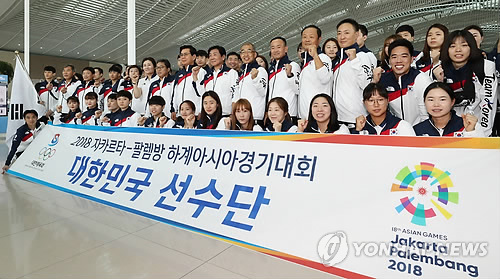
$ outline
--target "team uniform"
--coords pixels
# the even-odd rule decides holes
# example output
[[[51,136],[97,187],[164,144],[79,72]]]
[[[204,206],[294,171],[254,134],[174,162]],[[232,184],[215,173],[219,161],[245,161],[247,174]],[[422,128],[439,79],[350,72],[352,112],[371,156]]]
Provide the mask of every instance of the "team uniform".
[[[165,113],[162,112],[161,116],[156,119],[155,120],[154,116],[150,116],[150,117],[146,119],[143,125],[145,127],[151,127],[160,128],[160,118],[164,116],[166,117]],[[166,125],[170,119],[167,116],[167,122],[164,124]]]
[[[290,120],[285,119],[281,124],[282,124],[281,130],[276,132],[289,132],[293,133],[297,132],[297,126],[293,124]],[[268,121],[264,128],[264,131],[270,131],[274,132],[275,130],[271,121]]]
[[[327,134],[342,134],[346,135],[350,134],[349,128],[346,125],[342,124],[341,124],[338,130],[334,131],[331,131],[327,129],[324,133]],[[317,123],[315,122],[310,124],[312,125],[311,126],[309,130],[307,129],[303,131],[306,133],[322,133],[318,127]]]
[[[376,56],[374,55],[372,51],[367,48],[366,45],[362,45],[364,46],[360,47],[360,51],[365,53],[367,54],[373,69],[377,67],[377,63],[378,63]]]
[[[182,102],[186,100],[190,100],[195,104],[196,110],[195,114],[198,115],[201,110],[201,95],[195,90],[196,84],[193,84],[192,71],[194,65],[188,65],[187,68],[184,68],[178,71],[175,76],[172,100],[171,112],[179,112],[179,107]],[[197,76],[198,80],[202,80],[206,74],[205,70],[201,67]]]
[[[435,126],[430,118],[414,126],[414,131],[417,136],[427,136],[450,137],[484,137],[486,136],[483,129],[481,127],[479,122],[475,125],[475,130],[470,132],[465,131],[462,117],[457,116],[456,112],[452,110],[451,113],[451,118],[447,125],[442,129],[440,129]]]
[[[38,94],[38,97],[39,101],[43,101],[45,103],[44,106],[47,110],[50,110],[55,111],[58,104],[58,94],[57,96],[58,83],[54,80],[50,82],[53,86],[52,90],[48,90],[47,87],[49,83],[45,80],[38,82],[35,86],[35,88]]]
[[[85,98],[86,94],[90,92],[94,92],[94,81],[92,80],[89,82],[83,83],[83,82],[76,88],[75,95],[79,100],[80,108],[82,111],[85,109]]]
[[[76,114],[82,111],[79,108],[75,111],[70,111],[67,113],[61,113],[56,111],[54,114],[54,125],[63,124],[79,124],[78,121],[80,119],[76,118]]]
[[[220,120],[216,129],[219,130],[226,130],[225,125],[225,119],[226,119],[229,117],[225,117]],[[252,131],[263,131],[262,127],[259,125],[254,125]],[[243,130],[241,126],[236,123],[236,125],[235,125],[237,129],[242,131],[246,131],[247,130]]]
[[[204,126],[202,122],[203,121],[198,121],[197,125],[197,129],[216,129],[219,123],[220,122],[217,122],[214,116],[211,116],[207,114],[206,116],[208,119],[207,123]]]
[[[169,120],[168,126],[172,128],[179,128],[184,129],[185,123],[184,119],[182,117],[178,117],[177,120]],[[193,124],[193,128],[190,129],[196,129],[198,126],[198,121],[196,118]]]
[[[304,119],[308,118],[310,103],[314,96],[321,93],[325,93],[331,95],[333,78],[332,73],[332,60],[327,55],[322,53],[319,47],[317,48],[318,55],[324,66],[316,70],[316,66],[313,57],[304,52],[304,65],[301,70],[299,78],[298,114],[299,118]]]
[[[389,106],[391,110],[397,117],[406,121],[413,125],[417,124],[426,119],[428,116],[424,103],[423,94],[428,85],[432,83],[432,81],[428,75],[410,67],[409,72],[397,79],[393,72],[389,72],[382,74],[379,83],[383,85],[388,93],[389,101]]]
[[[367,116],[365,125],[361,131],[357,131],[355,128],[351,129],[351,134],[372,135],[387,135],[394,136],[392,135],[407,136],[415,136],[415,133],[411,124],[393,115],[392,113],[388,112],[386,115],[386,117],[382,123],[378,125],[375,125],[370,115]]]
[[[106,80],[103,84],[103,86],[100,91],[98,95],[99,97],[99,106],[98,106],[104,113],[108,113],[109,112],[107,106],[107,100],[110,94],[120,92],[118,91],[123,90],[125,89],[126,81],[125,84],[123,79],[120,79],[114,83],[113,84],[111,80]]]
[[[150,87],[147,98],[148,102],[153,96],[161,96],[165,101],[165,107],[163,111],[164,113],[169,114],[171,111],[171,107],[173,87],[174,86],[175,76],[170,75],[163,78],[164,79],[159,79],[153,82]],[[149,104],[146,102],[146,106]],[[147,112],[147,107],[146,110]]]
[[[134,112],[130,107],[123,111],[118,111],[115,116],[114,114],[112,121],[110,118],[110,126],[113,126],[118,127],[116,126],[125,127],[137,127],[138,125],[138,121],[139,117],[141,117],[139,113]]]
[[[62,105],[62,112],[65,113],[69,112],[69,108],[67,104],[67,99],[75,94],[77,88],[80,86],[81,82],[74,77],[73,77],[71,81],[69,83],[65,80],[61,82],[58,86],[57,91],[58,105]],[[66,87],[66,93],[63,93],[61,90]]]
[[[497,105],[497,97],[498,81],[496,76],[495,63],[484,59],[484,77],[478,77],[474,72],[472,80],[475,90],[475,96],[474,100],[463,99],[459,98],[456,99],[454,108],[459,115],[460,115],[472,112],[479,120],[478,122],[484,130],[484,133],[488,136],[491,134]],[[469,64],[457,70],[453,66],[447,67],[443,65],[444,74],[445,76],[444,80],[453,90],[456,96],[460,96],[466,81]]]
[[[230,68],[224,63],[219,70],[209,69],[209,70],[202,81],[197,82],[195,88],[201,97],[206,91],[210,90],[215,91],[218,95],[220,99],[222,107],[222,115],[230,115],[232,107],[232,101],[234,96],[238,89],[239,74],[235,70]]]
[[[98,125],[98,120],[95,116],[95,112],[99,110],[96,106],[95,108],[91,109],[86,108],[88,109],[81,115],[83,116],[79,119],[77,119],[76,124],[91,125],[93,126]]]
[[[337,54],[335,61],[334,59],[333,82],[333,98],[337,111],[339,121],[346,123],[354,123],[357,116],[366,114],[366,111],[364,107],[362,93],[365,87],[371,82],[373,75],[373,68],[368,54],[361,51],[356,43],[349,47],[341,49]],[[350,61],[345,51],[352,48],[356,49],[356,58]]]
[[[297,63],[290,60],[286,54],[285,56],[278,60],[272,60],[269,70],[269,100],[276,97],[281,97],[285,99],[288,103],[289,113],[291,117],[297,117],[298,113],[297,101],[299,92],[299,87],[300,67]],[[288,77],[284,65],[290,64],[292,68],[292,77]]]
[[[5,165],[10,166],[13,161],[20,156],[29,145],[40,132],[44,128],[45,124],[39,121],[37,121],[35,130],[30,130],[26,123],[18,128],[14,136],[12,141],[12,145],[9,153],[5,162]]]
[[[138,113],[143,114],[147,112],[147,103],[149,99],[149,96],[150,88],[153,82],[157,81],[159,79],[158,75],[154,74],[151,78],[146,77],[139,79],[138,83],[138,87],[140,87],[142,92],[141,96],[138,98],[133,97],[131,106],[132,110],[133,110]],[[132,90],[128,90],[132,93],[133,96],[133,94]],[[130,85],[132,85],[131,82]]]
[[[268,74],[266,70],[258,65],[256,61],[254,61],[248,64],[244,64],[242,67],[243,70],[239,78],[239,89],[233,101],[236,101],[240,99],[247,99],[250,103],[252,107],[254,119],[257,120],[264,120],[264,115],[267,90]],[[252,80],[251,73],[252,69],[258,69],[258,74],[256,78]]]
[[[111,126],[111,124],[117,122],[115,121],[114,121],[117,117],[120,112],[122,111],[118,110],[114,112],[110,112],[102,116],[101,118],[97,119],[97,125],[102,126]],[[103,122],[102,119],[104,118],[108,118],[109,120],[109,122]]]

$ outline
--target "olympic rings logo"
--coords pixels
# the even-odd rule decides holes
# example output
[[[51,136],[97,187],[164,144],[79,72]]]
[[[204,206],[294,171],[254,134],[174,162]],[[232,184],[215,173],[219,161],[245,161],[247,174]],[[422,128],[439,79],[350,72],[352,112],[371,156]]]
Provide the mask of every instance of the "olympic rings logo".
[[[39,159],[45,161],[52,157],[56,152],[56,149],[51,148],[47,147],[45,147],[41,149],[39,153]]]

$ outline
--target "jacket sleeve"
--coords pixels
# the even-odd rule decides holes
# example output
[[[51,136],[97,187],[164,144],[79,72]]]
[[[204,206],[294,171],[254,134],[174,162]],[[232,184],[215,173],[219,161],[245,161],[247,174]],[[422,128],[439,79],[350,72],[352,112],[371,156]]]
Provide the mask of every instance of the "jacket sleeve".
[[[349,62],[350,67],[354,70],[355,73],[358,73],[356,77],[356,82],[359,88],[363,89],[372,81],[373,77],[373,71],[371,63],[369,59],[366,55],[365,53],[357,53],[357,54],[356,58],[350,61]]]
[[[331,70],[332,68],[332,62],[330,58],[326,55],[324,54],[320,54],[319,57],[320,59],[323,63],[323,67],[320,68],[316,70],[317,77],[321,84],[325,84],[332,83],[333,81],[333,75]]]
[[[492,133],[493,124],[496,112],[497,100],[497,94],[498,82],[497,80],[495,66],[493,62],[485,60],[485,72],[484,70],[485,76],[482,86],[480,88],[476,88],[476,99],[475,103],[479,106],[480,115],[476,115],[479,119],[478,124],[479,122],[483,129],[486,136],[488,136]],[[479,111],[476,108],[475,111]]]
[[[289,85],[291,89],[292,87],[296,95],[300,94],[299,93],[299,81],[300,71],[301,71],[300,67],[297,63],[293,62],[291,64],[293,77],[287,79]]]
[[[262,67],[260,67],[259,66],[258,71],[259,72],[256,78],[252,80],[252,83],[255,88],[260,96],[266,96],[267,92],[268,75],[266,70]]]
[[[464,130],[464,134],[463,132],[464,137],[487,137],[487,134],[485,133],[485,129],[481,127],[480,122],[476,123],[475,128],[474,130],[469,132]]]
[[[427,73],[421,72],[416,78],[414,83],[417,103],[418,105],[419,112],[419,116],[417,119],[418,122],[412,124],[417,124],[427,119],[428,119],[429,116],[425,106],[424,98],[423,96],[426,88],[433,82],[432,79]]]
[[[406,121],[402,120],[401,120],[397,128],[398,128],[398,136],[416,136],[415,132],[412,125]]]
[[[238,72],[234,71],[236,70],[231,70],[231,76],[230,74],[231,79],[231,83],[232,85],[231,89],[232,97],[232,101],[233,103],[240,99],[240,92],[239,83],[240,81]]]
[[[16,133],[13,139],[12,140],[12,144],[11,149],[9,153],[5,162],[5,165],[10,166],[11,162],[15,155],[24,135],[23,129],[21,128],[22,126],[16,131]]]
[[[56,111],[54,114],[54,119],[53,123],[54,125],[58,125],[62,123],[61,121],[62,113],[60,113]]]

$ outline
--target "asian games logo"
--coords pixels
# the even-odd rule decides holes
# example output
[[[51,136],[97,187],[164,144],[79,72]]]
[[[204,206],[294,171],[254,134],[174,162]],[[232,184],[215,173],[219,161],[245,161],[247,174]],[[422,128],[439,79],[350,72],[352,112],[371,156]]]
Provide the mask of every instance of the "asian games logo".
[[[39,152],[39,160],[41,160],[45,161],[55,155],[56,151],[57,150],[53,147],[58,144],[59,140],[60,134],[55,134],[53,138],[49,144],[41,149]]]
[[[450,203],[458,204],[459,200],[459,196],[458,192],[451,192],[449,191],[453,184],[448,171],[443,171],[437,168],[431,163],[421,162],[420,165],[416,165],[412,171],[408,166],[401,169],[395,178],[397,181],[392,184],[391,192],[398,192],[405,195],[400,200],[400,204],[394,207],[399,214],[405,211],[412,215],[411,223],[421,226],[426,226],[428,219],[436,217],[438,213],[448,219],[453,216],[447,209],[454,206]]]

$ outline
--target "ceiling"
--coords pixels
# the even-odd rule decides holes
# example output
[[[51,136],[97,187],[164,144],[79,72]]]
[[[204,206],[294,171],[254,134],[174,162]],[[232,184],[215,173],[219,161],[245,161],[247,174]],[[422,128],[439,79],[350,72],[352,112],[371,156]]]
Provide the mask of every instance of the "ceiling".
[[[422,47],[426,29],[433,23],[439,22],[454,30],[473,24],[481,26],[486,33],[482,49],[491,50],[499,35],[500,7],[499,0],[476,1],[368,0],[363,1],[343,0],[310,0],[306,1],[290,0],[285,1],[275,0],[248,1],[238,0],[227,1],[215,0],[209,1],[195,0],[136,0],[136,34],[137,60],[147,56],[158,58],[169,58],[171,62],[176,59],[180,45],[191,44],[200,49],[205,49],[216,44],[222,45],[229,51],[239,50],[240,45],[247,41],[254,43],[258,51],[266,56],[270,39],[276,36],[283,36],[288,40],[292,59],[296,57],[295,49],[300,40],[300,29],[309,24],[317,24],[323,31],[323,39],[336,36],[336,24],[344,18],[351,17],[366,25],[369,31],[368,47],[377,53],[386,38],[401,24],[410,24],[415,28],[417,49]],[[104,62],[127,63],[127,0],[31,0],[30,48],[32,53]],[[23,50],[23,0],[0,0],[0,6],[4,7],[0,14],[0,50]]]

